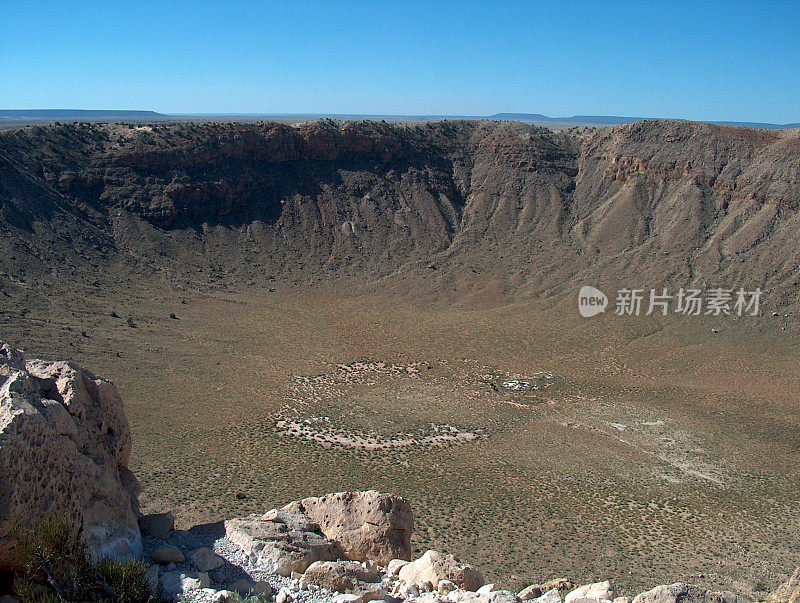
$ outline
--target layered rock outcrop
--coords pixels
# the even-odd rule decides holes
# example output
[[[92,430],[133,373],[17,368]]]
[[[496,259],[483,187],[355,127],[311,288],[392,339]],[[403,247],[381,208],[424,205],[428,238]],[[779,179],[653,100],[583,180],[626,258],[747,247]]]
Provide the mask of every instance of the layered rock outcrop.
[[[280,509],[273,509],[262,515],[255,515],[227,520],[224,525],[226,537],[241,549],[255,567],[287,576],[293,572],[302,573],[314,562],[343,560],[370,561],[385,564],[395,558],[410,558],[411,552],[410,540],[413,527],[413,515],[410,504],[400,497],[374,491],[361,492],[342,492],[292,502]]]
[[[329,538],[339,543],[348,559],[359,561],[371,560],[384,565],[393,559],[411,560],[411,536],[413,529],[413,516],[411,505],[401,497],[375,491],[343,492],[308,498],[288,504],[281,510],[302,514],[317,524],[322,532]]]
[[[634,603],[737,603],[738,597],[734,593],[713,591],[694,585],[682,583],[658,586],[649,591],[639,594],[633,599]]]
[[[138,554],[142,550],[138,522],[138,483],[128,467],[131,447],[131,433],[122,402],[113,384],[71,363],[26,360],[23,352],[5,344],[0,349],[0,476],[0,571],[13,569],[16,562],[13,552],[16,531],[50,518],[65,517],[81,532],[95,557],[124,557]]]
[[[318,525],[301,514],[279,510],[272,510],[264,514],[231,519],[225,522],[225,535],[247,555],[253,566],[288,577],[293,572],[303,573],[310,564],[319,561],[331,561],[343,558],[343,553],[339,544],[325,536],[320,530]]]

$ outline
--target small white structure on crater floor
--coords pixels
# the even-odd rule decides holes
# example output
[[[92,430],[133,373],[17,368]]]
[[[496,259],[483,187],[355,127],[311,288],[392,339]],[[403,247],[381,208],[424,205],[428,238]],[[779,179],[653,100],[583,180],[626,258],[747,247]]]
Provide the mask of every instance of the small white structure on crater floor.
[[[515,391],[528,390],[534,390],[539,389],[539,385],[533,384],[526,380],[510,379],[512,380],[504,380],[501,384],[503,388],[508,389]]]

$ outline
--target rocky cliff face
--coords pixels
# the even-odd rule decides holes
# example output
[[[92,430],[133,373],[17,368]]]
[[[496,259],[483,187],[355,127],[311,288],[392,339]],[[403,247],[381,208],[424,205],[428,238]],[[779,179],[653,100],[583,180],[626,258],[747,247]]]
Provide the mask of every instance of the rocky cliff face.
[[[367,280],[405,273],[425,276],[426,287],[468,287],[495,278],[509,292],[557,294],[571,278],[590,275],[615,282],[641,274],[644,286],[697,283],[768,288],[780,302],[796,299],[800,260],[797,211],[800,194],[800,131],[766,131],[673,121],[642,122],[593,131],[556,133],[524,124],[484,122],[446,122],[414,126],[326,121],[292,126],[276,124],[189,124],[146,127],[88,124],[34,127],[0,133],[0,222],[6,274],[33,273],[37,262],[81,270],[87,263],[128,262],[187,278],[203,270],[231,282],[262,283],[275,274],[315,280],[332,276]]]

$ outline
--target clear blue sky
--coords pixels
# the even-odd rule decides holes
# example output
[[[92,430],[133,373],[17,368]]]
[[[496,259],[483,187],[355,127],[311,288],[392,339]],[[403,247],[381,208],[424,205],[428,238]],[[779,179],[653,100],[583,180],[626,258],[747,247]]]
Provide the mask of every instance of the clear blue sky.
[[[736,2],[425,2],[277,2],[100,0],[63,2],[0,0],[0,108],[148,109],[168,113],[329,113],[486,115],[498,112],[536,112],[554,116],[593,114],[720,120],[800,122],[800,0]]]

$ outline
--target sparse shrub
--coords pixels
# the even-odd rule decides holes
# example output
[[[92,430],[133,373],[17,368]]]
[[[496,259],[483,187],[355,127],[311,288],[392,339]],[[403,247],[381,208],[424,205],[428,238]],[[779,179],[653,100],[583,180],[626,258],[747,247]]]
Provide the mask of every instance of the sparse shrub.
[[[17,578],[15,582],[15,587],[16,593],[20,601],[27,603],[60,603],[57,596],[52,590],[47,590],[42,586],[30,580],[22,578]]]
[[[147,566],[139,560],[123,561],[105,559],[95,563],[91,559],[86,543],[74,529],[69,519],[65,517],[56,517],[41,522],[29,530],[16,530],[15,554],[18,562],[24,569],[14,576],[14,588],[22,601],[36,603],[52,603],[60,601],[114,601],[120,603],[153,603],[158,600],[149,592],[146,574]]]
[[[170,313],[169,317],[171,318],[169,319],[177,320],[178,318],[175,313]]]
[[[110,317],[115,318],[120,318],[118,314],[114,311],[111,311],[110,313]]]
[[[18,562],[24,569],[22,576],[14,582],[20,582],[23,590],[27,590],[32,595],[37,595],[36,581],[44,581],[57,599],[78,600],[83,596],[81,585],[91,582],[92,572],[91,564],[86,544],[75,532],[71,523],[67,518],[57,517],[42,521],[31,530],[18,530],[15,552]],[[41,601],[47,601],[45,594],[41,592]]]
[[[137,325],[132,316],[128,316],[126,322],[127,326],[131,328],[137,328]]]
[[[146,575],[147,565],[139,560],[133,560],[122,562],[111,559],[103,559],[95,565],[95,570],[99,578],[103,580],[113,593],[119,603],[136,603],[154,600],[149,592]]]

